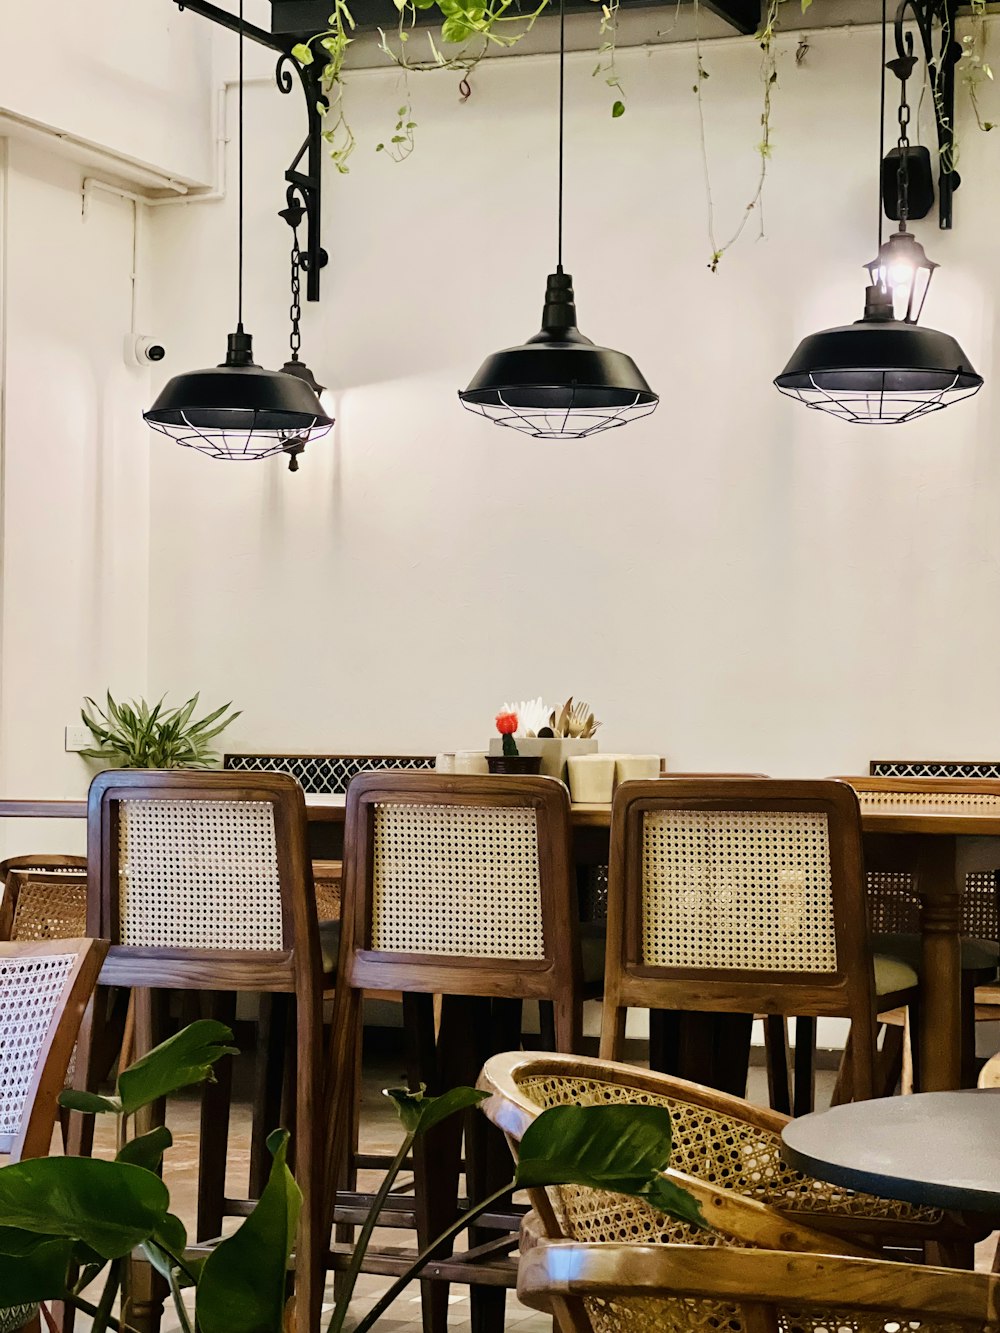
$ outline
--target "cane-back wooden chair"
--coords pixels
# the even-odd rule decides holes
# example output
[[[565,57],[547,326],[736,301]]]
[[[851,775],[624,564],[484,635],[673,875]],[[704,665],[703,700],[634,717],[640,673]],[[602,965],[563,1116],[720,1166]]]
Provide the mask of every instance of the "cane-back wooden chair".
[[[93,991],[107,946],[103,941],[79,938],[0,944],[0,1165],[49,1154],[58,1108],[58,1097],[63,1088],[67,1067],[84,1011]],[[22,1328],[36,1316],[35,1306],[5,1307],[0,1303],[0,1333]]]
[[[1000,1278],[988,1274],[908,1265],[884,1260],[808,1254],[791,1255],[781,1250],[711,1249],[689,1245],[541,1242],[525,1251],[519,1270],[518,1297],[527,1305],[552,1314],[561,1333],[703,1333],[724,1328],[729,1333],[944,1333],[995,1333],[1000,1326]]]
[[[917,981],[913,970],[900,962],[882,967],[879,987],[866,926],[861,830],[857,797],[845,782],[758,779],[678,780],[622,783],[613,804],[609,875],[608,930],[601,1054],[607,1059],[621,1056],[628,1007],[740,1014],[838,1016],[851,1019],[851,1073],[841,1084],[845,1095],[866,1099],[877,1091],[876,992],[880,1008],[911,1001]]]
[[[504,1053],[486,1062],[477,1085],[490,1096],[481,1106],[490,1120],[505,1132],[514,1152],[530,1121],[552,1106],[634,1104],[665,1106],[670,1111],[673,1133],[669,1175],[700,1199],[704,1216],[715,1230],[699,1230],[659,1213],[640,1200],[575,1186],[560,1186],[530,1192],[531,1203],[547,1236],[578,1241],[631,1241],[642,1243],[735,1244],[843,1254],[873,1254],[885,1249],[935,1253],[951,1261],[989,1232],[981,1220],[847,1190],[803,1175],[783,1161],[780,1135],[789,1117],[711,1088],[615,1062],[549,1053]]]
[[[111,942],[99,985],[132,989],[136,1004],[136,1054],[141,1055],[162,1035],[156,1031],[162,990],[205,991],[208,1012],[231,1022],[238,992],[267,993],[287,997],[294,1007],[294,1095],[288,1109],[296,1176],[304,1195],[296,1247],[296,1326],[300,1333],[312,1333],[319,1319],[327,1241],[322,1232],[323,1088],[321,991],[333,983],[332,970],[324,971],[307,845],[305,803],[300,785],[287,774],[114,770],[99,774],[90,786],[88,810],[89,881],[88,928]],[[232,1062],[218,1065],[217,1080],[203,1089],[201,1139],[211,1136],[212,1152],[202,1155],[198,1181],[199,1241],[219,1234],[222,1214],[245,1212],[246,1202],[224,1198]],[[144,1319],[162,1300],[162,1289],[146,1269],[134,1281],[136,1319]],[[83,1025],[75,1085],[88,1088],[96,1081],[92,1025]],[[74,1126],[73,1146],[89,1151],[87,1121]]]
[[[564,784],[549,777],[459,776],[389,771],[363,774],[352,781],[347,795],[342,930],[331,1066],[338,1095],[333,1120],[337,1133],[330,1178],[342,1186],[354,1183],[348,1134],[354,1120],[362,993],[402,992],[412,1087],[424,1082],[433,1093],[473,1081],[486,1056],[520,1042],[522,1000],[552,1003],[557,1046],[568,1051],[578,1047],[585,987],[572,867],[569,797]],[[435,1235],[457,1215],[461,1135],[455,1117],[419,1140],[414,1156],[415,1191],[409,1208],[421,1244]],[[507,1152],[498,1135],[491,1146],[482,1117],[467,1117],[466,1176],[470,1197],[504,1182]],[[447,1317],[447,1284],[424,1282],[423,1293],[427,1328],[442,1328]],[[503,1288],[473,1288],[477,1310],[494,1301],[493,1317],[502,1320]],[[335,1221],[353,1217],[354,1202],[340,1191]],[[473,1247],[497,1238],[481,1227],[470,1240]],[[433,996],[441,996],[440,1023],[436,1038]],[[496,1251],[513,1248],[505,1235]]]

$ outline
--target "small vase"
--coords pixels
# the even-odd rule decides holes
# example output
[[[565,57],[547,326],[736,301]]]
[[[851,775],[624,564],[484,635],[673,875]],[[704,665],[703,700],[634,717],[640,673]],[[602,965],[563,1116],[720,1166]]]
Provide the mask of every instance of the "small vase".
[[[541,766],[541,755],[507,755],[502,754],[490,754],[486,756],[489,772],[493,774],[538,774]]]

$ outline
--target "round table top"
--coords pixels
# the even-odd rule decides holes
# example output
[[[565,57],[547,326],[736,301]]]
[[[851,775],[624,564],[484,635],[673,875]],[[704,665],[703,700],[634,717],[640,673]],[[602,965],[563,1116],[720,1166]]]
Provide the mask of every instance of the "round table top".
[[[856,1102],[803,1116],[790,1122],[782,1133],[784,1158],[795,1168],[818,1179],[882,1197],[944,1208],[1000,1214],[1000,1088],[926,1093]]]

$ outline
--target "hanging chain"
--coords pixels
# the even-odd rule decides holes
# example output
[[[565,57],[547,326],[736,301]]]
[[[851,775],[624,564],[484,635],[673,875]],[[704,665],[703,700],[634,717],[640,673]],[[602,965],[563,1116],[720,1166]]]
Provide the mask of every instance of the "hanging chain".
[[[908,136],[908,127],[910,120],[910,108],[906,96],[906,87],[908,72],[899,71],[901,89],[898,114],[899,136],[897,145],[899,154],[897,176],[897,210],[900,232],[905,231],[908,219],[909,199],[908,195],[909,181],[909,171],[908,156],[910,144]]]
[[[289,312],[291,326],[290,335],[291,361],[298,361],[301,342],[300,322],[301,318],[300,287],[301,253],[299,244],[297,228],[293,227],[293,240],[291,252],[291,301]]]

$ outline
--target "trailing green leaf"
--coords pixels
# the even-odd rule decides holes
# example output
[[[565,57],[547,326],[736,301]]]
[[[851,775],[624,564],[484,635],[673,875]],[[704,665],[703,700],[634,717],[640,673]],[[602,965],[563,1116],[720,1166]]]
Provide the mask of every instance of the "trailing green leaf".
[[[302,1196],[286,1164],[288,1133],[280,1130],[267,1140],[274,1159],[268,1182],[253,1212],[233,1235],[220,1243],[206,1260],[197,1289],[197,1319],[201,1333],[274,1333],[282,1327],[289,1256],[292,1252]]]
[[[155,1048],[120,1074],[118,1090],[124,1112],[129,1114],[181,1089],[213,1078],[212,1066],[223,1056],[239,1054],[237,1048],[229,1044],[233,1035],[231,1029],[216,1020],[205,1019],[195,1021]]]

